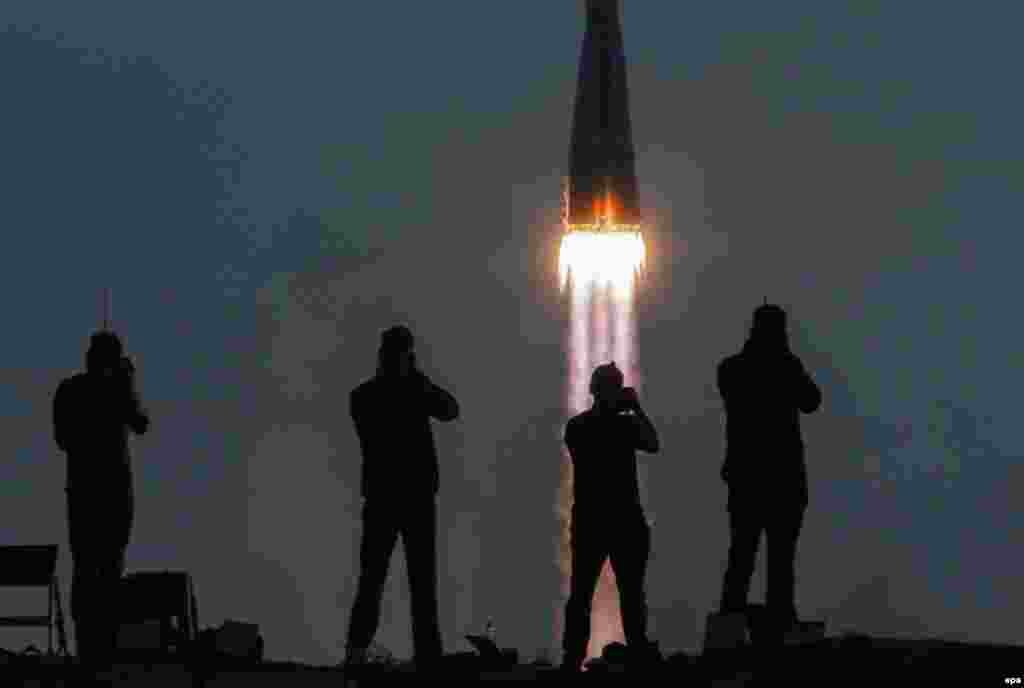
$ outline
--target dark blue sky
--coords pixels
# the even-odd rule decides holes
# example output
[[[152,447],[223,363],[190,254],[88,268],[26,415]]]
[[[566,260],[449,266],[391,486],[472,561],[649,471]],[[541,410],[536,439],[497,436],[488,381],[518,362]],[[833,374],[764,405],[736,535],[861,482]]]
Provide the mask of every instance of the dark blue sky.
[[[238,617],[262,624],[271,656],[326,662],[338,659],[354,587],[358,533],[358,453],[347,410],[347,391],[371,372],[378,331],[396,320],[408,320],[420,336],[427,369],[461,398],[465,418],[437,431],[442,454],[442,603],[449,647],[494,615],[503,641],[530,652],[549,643],[558,591],[554,515],[563,391],[565,309],[554,282],[559,180],[565,165],[582,19],[578,2],[436,3],[49,2],[6,2],[0,16],[5,250],[0,274],[9,332],[0,406],[4,418],[0,541],[64,543],[63,460],[50,439],[49,401],[58,380],[79,367],[105,285],[114,288],[114,319],[139,363],[142,392],[154,415],[154,432],[136,444],[139,510],[128,567],[191,569],[196,579],[203,625]],[[806,422],[813,499],[801,544],[798,604],[838,628],[1021,642],[1014,537],[1024,520],[1013,494],[1024,478],[1015,404],[1024,376],[1016,311],[1024,158],[1019,81],[1021,8],[1006,2],[735,2],[625,4],[624,19],[642,200],[654,220],[649,239],[653,262],[640,305],[642,393],[663,435],[664,452],[645,464],[646,501],[656,521],[649,586],[653,632],[667,648],[696,648],[706,612],[716,603],[726,545],[720,404],[713,386],[714,364],[741,344],[749,311],[767,294],[792,309],[795,346],[824,387],[825,408]],[[409,652],[404,566],[396,556],[379,640],[400,654]]]

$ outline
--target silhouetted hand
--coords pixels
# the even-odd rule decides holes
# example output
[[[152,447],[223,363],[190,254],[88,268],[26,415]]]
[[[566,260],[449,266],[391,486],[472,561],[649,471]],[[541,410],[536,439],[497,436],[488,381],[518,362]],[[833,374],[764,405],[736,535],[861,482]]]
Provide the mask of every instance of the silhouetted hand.
[[[136,395],[136,369],[131,359],[123,356],[118,365],[118,376],[122,386],[133,399]]]
[[[120,359],[119,365],[119,369],[122,375],[129,379],[132,379],[135,373],[135,368],[131,359],[126,356]]]
[[[640,404],[637,391],[632,387],[624,387],[622,395],[622,408],[625,410],[637,410],[640,408]]]
[[[433,384],[427,375],[418,369],[413,373],[416,387],[422,394],[430,394],[433,389]]]

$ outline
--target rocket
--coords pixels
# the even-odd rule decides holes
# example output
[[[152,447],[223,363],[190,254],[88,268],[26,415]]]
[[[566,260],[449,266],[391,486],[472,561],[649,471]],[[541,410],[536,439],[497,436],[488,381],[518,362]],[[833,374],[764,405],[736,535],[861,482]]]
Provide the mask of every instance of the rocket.
[[[638,202],[637,184],[629,108],[625,58],[620,17],[620,0],[586,0],[586,29],[582,44],[572,125],[568,176],[563,179],[562,216],[566,230],[621,230],[636,231],[642,220]]]

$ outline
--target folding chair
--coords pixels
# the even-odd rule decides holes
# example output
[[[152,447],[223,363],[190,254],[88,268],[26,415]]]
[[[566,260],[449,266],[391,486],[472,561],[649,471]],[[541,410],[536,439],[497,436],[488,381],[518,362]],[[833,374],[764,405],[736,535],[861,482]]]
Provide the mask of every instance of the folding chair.
[[[134,650],[131,634],[142,630],[147,622],[157,622],[159,626],[158,638],[155,643],[156,647],[145,648],[165,656],[173,651],[179,655],[189,654],[194,648],[198,633],[198,625],[196,603],[191,577],[187,572],[159,571],[131,573],[121,580],[119,595],[119,620],[120,629],[118,641],[119,650]]]
[[[48,589],[48,609],[46,615],[34,616],[0,616],[0,627],[46,627],[48,631],[48,653],[53,656],[54,632],[56,630],[60,653],[64,658],[68,655],[63,612],[56,568],[58,553],[58,545],[42,545],[0,546],[0,587],[44,587]]]

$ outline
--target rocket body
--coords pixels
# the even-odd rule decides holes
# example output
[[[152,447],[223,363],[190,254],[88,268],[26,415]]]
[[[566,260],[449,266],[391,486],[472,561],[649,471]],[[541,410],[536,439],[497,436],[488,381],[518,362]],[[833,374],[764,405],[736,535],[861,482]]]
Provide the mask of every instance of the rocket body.
[[[563,200],[563,220],[567,228],[601,229],[610,225],[633,228],[641,223],[628,97],[626,67],[619,5],[621,0],[586,0],[586,30],[582,44],[576,97],[573,115],[568,174]]]

